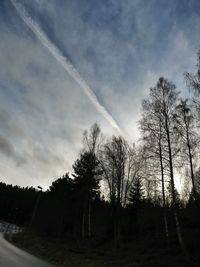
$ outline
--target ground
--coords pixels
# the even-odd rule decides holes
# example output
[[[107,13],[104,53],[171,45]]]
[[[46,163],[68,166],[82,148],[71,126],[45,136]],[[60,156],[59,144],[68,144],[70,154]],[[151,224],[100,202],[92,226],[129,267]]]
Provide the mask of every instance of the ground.
[[[16,234],[8,235],[6,238],[16,245],[56,265],[61,267],[112,267],[116,266],[131,267],[155,267],[192,266],[195,262],[190,262],[186,260],[177,247],[176,244],[171,244],[171,250],[161,243],[160,237],[151,238],[147,237],[146,239],[129,242],[125,242],[119,247],[114,246],[112,242],[106,242],[106,243],[94,241],[91,243],[84,244],[84,249],[81,244],[73,241],[49,238],[45,235],[29,233],[20,233]],[[198,266],[196,263],[194,266]]]

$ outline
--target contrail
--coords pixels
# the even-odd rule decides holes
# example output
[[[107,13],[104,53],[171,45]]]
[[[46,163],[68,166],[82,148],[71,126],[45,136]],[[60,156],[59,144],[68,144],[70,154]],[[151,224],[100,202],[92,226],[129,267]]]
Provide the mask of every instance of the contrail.
[[[32,20],[32,19],[22,4],[15,0],[11,0],[11,2],[15,8],[18,14],[21,18],[32,31],[38,38],[41,42],[49,51],[54,57],[73,78],[80,86],[86,95],[91,101],[96,108],[104,117],[110,124],[113,127],[121,134],[121,130],[117,123],[109,113],[104,106],[101,105],[98,100],[96,96],[88,85],[75,68],[69,61],[62,53],[53,43],[43,31],[36,22]]]

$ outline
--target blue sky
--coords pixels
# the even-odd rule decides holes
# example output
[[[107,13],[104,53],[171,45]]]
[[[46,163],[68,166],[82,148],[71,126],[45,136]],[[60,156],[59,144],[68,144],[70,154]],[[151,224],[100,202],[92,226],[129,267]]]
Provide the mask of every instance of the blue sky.
[[[199,14],[200,6],[200,1],[196,0],[100,0],[57,0],[18,0],[12,2],[8,0],[1,0],[0,7],[0,132],[0,176],[2,181],[22,185],[40,185],[46,188],[53,180],[71,169],[71,165],[77,157],[82,144],[82,133],[95,122],[99,123],[103,132],[109,135],[117,133],[115,123],[130,142],[138,139],[137,122],[140,118],[141,106],[141,100],[147,96],[150,87],[154,86],[159,77],[163,76],[174,82],[183,95],[188,95],[182,75],[186,71],[194,72],[196,61],[196,54],[200,46],[200,18]],[[41,39],[21,17],[20,12],[14,7],[13,2],[22,10],[26,9],[26,15],[46,39]],[[67,68],[73,68],[71,75]],[[58,55],[63,57],[58,61]]]

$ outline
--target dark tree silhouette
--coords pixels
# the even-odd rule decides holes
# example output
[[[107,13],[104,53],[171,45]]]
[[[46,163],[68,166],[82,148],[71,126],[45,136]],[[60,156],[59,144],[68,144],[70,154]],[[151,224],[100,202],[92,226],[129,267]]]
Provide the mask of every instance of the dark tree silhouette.
[[[136,178],[132,185],[132,186],[130,190],[128,199],[130,204],[135,207],[139,208],[143,201],[144,197],[144,191],[141,179],[140,178]]]
[[[131,187],[128,198],[129,202],[130,212],[129,227],[129,231],[131,235],[135,234],[136,237],[138,237],[139,215],[142,205],[144,201],[144,191],[142,183],[142,181],[138,176],[134,181]],[[133,228],[133,232],[132,230]]]
[[[192,110],[192,106],[188,104],[188,99],[184,100],[181,99],[179,104],[178,104],[176,108],[176,112],[174,115],[174,119],[176,122],[176,129],[180,135],[181,137],[181,156],[183,160],[185,166],[185,159],[187,163],[188,162],[190,170],[190,175],[192,184],[192,188],[194,199],[197,200],[197,196],[195,180],[194,171],[194,158],[196,153],[198,141],[197,133],[195,129],[195,118],[194,114]]]
[[[176,225],[176,228],[178,239],[180,246],[185,254],[186,255],[186,251],[181,232],[179,218],[177,213],[176,200],[176,194],[174,178],[174,160],[173,160],[176,150],[177,146],[173,146],[173,141],[176,136],[174,125],[174,117],[175,109],[177,102],[178,93],[174,84],[163,78],[160,78],[158,81],[156,86],[150,89],[150,97],[154,113],[159,115],[160,121],[162,125],[162,130],[164,137],[166,141],[166,152],[169,171],[170,182],[170,186],[172,194],[172,207],[175,221]]]
[[[94,153],[90,151],[88,152],[86,151],[81,154],[79,159],[77,159],[73,166],[74,172],[73,177],[74,175],[74,183],[76,188],[76,192],[81,204],[82,219],[81,233],[83,241],[85,238],[85,228],[86,220],[88,223],[88,232],[87,230],[88,237],[91,237],[91,227],[90,223],[91,209],[91,201],[100,193],[99,190],[100,186],[99,185],[101,172],[98,161]]]

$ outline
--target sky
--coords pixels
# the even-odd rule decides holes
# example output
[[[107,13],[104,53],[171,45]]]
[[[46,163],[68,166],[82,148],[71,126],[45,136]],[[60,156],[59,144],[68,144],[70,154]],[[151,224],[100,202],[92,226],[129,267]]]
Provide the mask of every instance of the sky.
[[[200,0],[84,0],[0,0],[0,181],[25,186],[41,186],[46,189],[53,181],[72,169],[72,164],[77,158],[82,145],[83,131],[90,128],[93,123],[97,122],[100,126],[103,133],[107,135],[122,134],[131,142],[137,142],[139,135],[137,127],[141,112],[141,100],[148,96],[149,88],[154,86],[161,75],[175,84],[183,97],[188,95],[183,76],[184,71],[194,72],[197,59],[196,53],[200,47]]]

